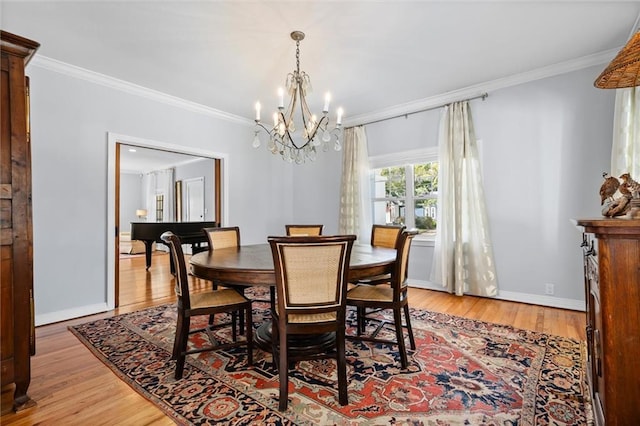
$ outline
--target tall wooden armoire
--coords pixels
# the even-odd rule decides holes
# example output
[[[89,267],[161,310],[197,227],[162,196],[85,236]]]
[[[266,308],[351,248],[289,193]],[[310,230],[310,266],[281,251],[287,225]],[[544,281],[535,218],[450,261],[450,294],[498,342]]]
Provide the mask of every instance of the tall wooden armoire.
[[[38,47],[38,43],[0,30],[1,62],[1,117],[0,128],[1,138],[0,161],[0,234],[1,246],[0,339],[1,381],[4,395],[8,387],[13,387],[13,404],[5,403],[5,397],[0,411],[20,410],[35,404],[27,394],[31,376],[30,358],[35,352],[33,292],[32,200],[31,177],[31,155],[29,119],[29,92],[28,79],[25,75],[25,66]]]

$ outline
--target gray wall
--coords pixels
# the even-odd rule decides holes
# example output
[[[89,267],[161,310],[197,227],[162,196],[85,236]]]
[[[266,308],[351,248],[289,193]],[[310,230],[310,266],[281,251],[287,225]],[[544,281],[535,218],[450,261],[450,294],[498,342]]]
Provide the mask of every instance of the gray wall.
[[[130,223],[141,220],[136,215],[136,210],[144,208],[145,204],[145,200],[143,199],[142,180],[142,175],[139,173],[121,173],[120,178],[120,232],[130,232]]]
[[[196,150],[224,153],[228,158],[223,166],[228,173],[228,215],[222,223],[241,226],[243,244],[264,242],[267,235],[282,235],[285,222],[324,222],[327,234],[337,232],[341,162],[341,152],[320,153],[317,162],[300,166],[288,164],[263,149],[252,149],[253,126],[240,124],[113,89],[39,66],[33,62],[27,70],[31,80],[35,302],[37,324],[63,320],[104,310],[107,290],[107,247],[114,230],[107,229],[108,132],[152,140]],[[491,92],[487,102],[471,102],[477,136],[482,139],[486,196],[502,298],[559,306],[578,307],[583,303],[579,233],[569,221],[576,216],[599,216],[598,190],[602,171],[608,170],[614,92],[594,89],[591,83],[601,68],[596,67]],[[367,128],[371,155],[410,150],[432,143],[438,111],[385,122]],[[428,285],[429,248],[413,247],[410,278],[418,285]],[[555,283],[556,297],[543,296],[544,283]]]
[[[581,310],[584,304],[580,234],[570,221],[572,218],[600,216],[599,188],[602,182],[601,173],[609,169],[615,91],[595,89],[592,82],[602,69],[598,66],[491,92],[486,101],[472,100],[471,107],[477,138],[481,140],[485,192],[501,298]],[[369,154],[373,156],[437,145],[439,110],[367,126]],[[435,288],[429,281],[433,248],[419,243],[412,247],[409,277],[417,287]],[[545,283],[554,283],[555,293],[552,298],[544,294]]]
[[[571,222],[571,218],[600,216],[599,188],[602,182],[602,172],[609,170],[613,121],[613,107],[615,92],[593,88],[593,82],[602,67],[593,67],[588,69],[496,92],[488,102],[478,108],[475,115],[479,137],[483,139],[484,155],[484,171],[490,220],[501,287],[508,292],[542,294],[545,282],[554,284],[556,297],[584,300],[580,234]]]
[[[107,229],[108,147],[107,133],[111,132],[201,150],[226,153],[228,160],[224,167],[228,169],[228,215],[223,222],[242,226],[243,242],[252,243],[264,241],[267,234],[279,232],[285,221],[278,214],[291,219],[292,167],[261,150],[251,149],[252,127],[227,121],[114,89],[48,69],[32,61],[27,70],[31,78],[34,256],[34,284],[36,324],[48,323],[106,310],[108,238],[113,238],[114,230]],[[270,209],[269,221],[263,221],[260,215],[261,206]]]

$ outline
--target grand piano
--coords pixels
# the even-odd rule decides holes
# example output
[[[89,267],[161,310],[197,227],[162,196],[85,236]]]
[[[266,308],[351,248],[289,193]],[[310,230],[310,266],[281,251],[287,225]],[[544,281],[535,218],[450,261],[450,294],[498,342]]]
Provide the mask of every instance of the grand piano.
[[[138,240],[143,241],[145,245],[146,269],[148,270],[151,265],[152,246],[154,242],[164,244],[160,237],[165,231],[170,231],[177,235],[183,244],[191,244],[192,248],[192,254],[202,250],[200,244],[207,242],[207,238],[202,229],[203,228],[220,226],[215,222],[131,222],[131,240]],[[171,271],[174,272],[174,266],[173,259],[171,259]]]

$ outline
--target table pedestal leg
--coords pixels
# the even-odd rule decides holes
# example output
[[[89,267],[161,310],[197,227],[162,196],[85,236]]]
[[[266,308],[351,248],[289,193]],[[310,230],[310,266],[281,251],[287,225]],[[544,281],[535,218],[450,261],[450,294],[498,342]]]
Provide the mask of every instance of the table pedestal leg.
[[[289,337],[289,349],[291,357],[317,354],[329,350],[335,346],[335,333],[330,332],[318,335],[298,335]],[[254,340],[257,346],[268,352],[272,352],[272,325],[271,321],[267,321],[258,327],[254,335]]]

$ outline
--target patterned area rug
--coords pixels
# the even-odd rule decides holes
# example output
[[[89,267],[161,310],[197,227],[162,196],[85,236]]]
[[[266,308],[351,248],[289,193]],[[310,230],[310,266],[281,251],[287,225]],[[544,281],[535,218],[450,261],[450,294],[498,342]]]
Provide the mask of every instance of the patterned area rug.
[[[253,369],[246,366],[246,348],[188,355],[183,380],[173,379],[175,363],[170,358],[176,320],[175,305],[164,305],[144,310],[71,327],[71,331],[100,359],[135,390],[154,403],[179,424],[190,425],[486,425],[583,425],[592,421],[585,374],[585,350],[583,342],[453,316],[412,309],[412,317],[417,349],[409,352],[409,369],[401,371],[399,359],[393,348],[369,343],[347,341],[348,386],[349,404],[341,407],[337,402],[337,378],[333,360],[300,362],[290,374],[290,395],[289,410],[278,412],[278,379],[270,353],[255,350]],[[256,327],[269,318],[266,303],[254,303],[254,319]],[[347,332],[353,334],[355,323],[351,312]],[[228,338],[224,331],[213,332],[218,339]],[[197,346],[207,340],[206,335],[195,339]]]

